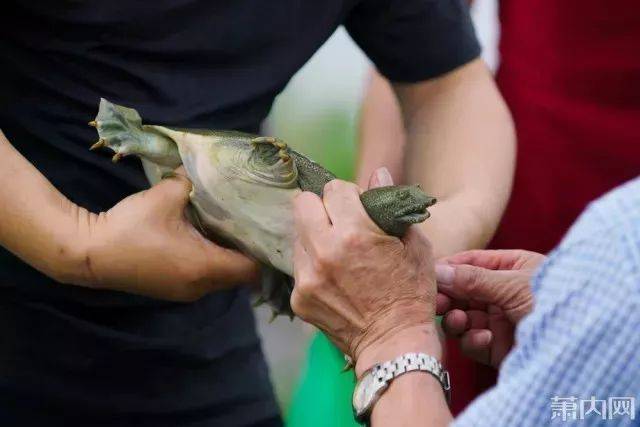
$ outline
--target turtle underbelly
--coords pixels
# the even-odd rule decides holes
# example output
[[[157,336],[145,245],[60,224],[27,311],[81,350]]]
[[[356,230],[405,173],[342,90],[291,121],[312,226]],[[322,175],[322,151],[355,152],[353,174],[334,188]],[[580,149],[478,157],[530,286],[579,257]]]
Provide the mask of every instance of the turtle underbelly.
[[[263,182],[258,182],[242,175],[230,173],[229,168],[233,164],[224,162],[229,159],[220,154],[215,137],[174,131],[170,131],[178,146],[183,164],[192,183],[191,203],[195,209],[201,226],[211,233],[231,242],[243,252],[287,274],[292,275],[293,232],[294,228],[292,203],[293,199],[301,190],[297,186],[287,187],[279,187]],[[230,151],[224,153],[229,156]]]
[[[195,188],[191,198],[202,226],[211,232],[233,242],[240,250],[273,267],[292,276],[293,217],[292,212],[292,201],[299,189],[266,188],[246,183],[234,184],[217,184],[212,192],[201,188]]]

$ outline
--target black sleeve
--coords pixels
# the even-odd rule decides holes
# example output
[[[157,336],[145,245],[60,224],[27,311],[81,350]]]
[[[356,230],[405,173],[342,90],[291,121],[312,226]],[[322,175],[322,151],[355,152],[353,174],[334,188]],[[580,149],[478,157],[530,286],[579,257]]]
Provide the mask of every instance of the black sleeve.
[[[466,0],[360,0],[347,17],[345,25],[351,36],[375,64],[380,72],[392,81],[403,82],[415,82],[439,76],[478,57],[480,49],[470,17]]]

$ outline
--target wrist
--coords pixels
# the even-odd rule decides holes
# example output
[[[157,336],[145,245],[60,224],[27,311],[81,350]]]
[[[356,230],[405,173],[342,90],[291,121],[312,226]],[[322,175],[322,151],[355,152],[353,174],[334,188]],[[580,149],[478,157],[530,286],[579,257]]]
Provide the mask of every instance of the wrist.
[[[431,322],[407,327],[400,330],[392,330],[382,337],[363,348],[357,358],[355,366],[356,377],[361,378],[364,373],[374,365],[393,359],[405,353],[412,352],[425,353],[441,361],[443,352],[442,345],[435,323]]]
[[[56,280],[62,283],[74,285],[87,286],[93,285],[95,281],[93,277],[90,254],[93,234],[98,215],[93,214],[87,210],[76,205],[73,205],[69,214],[71,225],[64,231],[60,233],[57,254],[57,258],[53,264],[54,273],[53,275]]]

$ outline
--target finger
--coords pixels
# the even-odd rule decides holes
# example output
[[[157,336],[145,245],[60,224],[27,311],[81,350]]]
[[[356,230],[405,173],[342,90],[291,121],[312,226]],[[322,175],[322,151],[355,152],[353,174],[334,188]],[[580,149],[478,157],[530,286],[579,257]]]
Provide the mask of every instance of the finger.
[[[294,198],[293,205],[294,220],[296,235],[300,240],[301,245],[310,253],[317,253],[316,249],[324,239],[331,228],[331,223],[325,210],[325,206],[322,201],[316,194],[309,192],[303,192]]]
[[[463,310],[454,309],[446,314],[443,319],[442,324],[443,331],[450,337],[458,337],[462,334],[468,329],[467,325],[469,320],[467,315]]]
[[[491,331],[486,329],[471,329],[463,334],[460,340],[460,345],[464,354],[477,361],[484,364],[490,364],[491,350],[491,345],[493,338]]]
[[[523,258],[525,251],[519,250],[471,250],[458,253],[448,257],[443,258],[438,261],[450,264],[466,264],[493,270],[510,270]]]
[[[500,310],[492,310],[491,306],[489,312],[492,320],[491,325],[492,337],[491,354],[492,364],[495,366],[499,365],[509,352],[513,346],[515,329],[515,325],[510,321],[499,314],[491,314],[492,311],[500,313]]]
[[[438,284],[438,290],[456,299],[467,300],[475,300],[479,302],[501,306],[510,295],[508,286],[513,275],[512,271],[495,271],[469,265],[452,265],[436,263],[436,277]]]
[[[444,295],[449,299],[449,306],[447,311],[455,310],[456,309],[465,311],[469,309],[469,300],[463,299],[458,299],[454,298],[451,296],[441,292],[438,293]]]
[[[351,226],[355,225],[359,227],[366,225],[371,228],[377,230],[378,228],[369,217],[364,208],[360,199],[360,190],[357,185],[336,179],[331,181],[325,185],[323,192],[323,202],[327,213],[332,224],[336,227],[341,228],[345,226]]]
[[[180,167],[174,171],[171,175],[163,179],[157,184],[145,192],[145,197],[160,205],[158,208],[159,213],[165,213],[171,215],[177,214],[182,215],[186,206],[189,201],[189,196],[192,189],[192,183],[186,176],[184,172],[184,168]]]
[[[468,318],[468,326],[467,324],[468,329],[489,329],[489,315],[486,311],[476,310],[468,310],[465,312]]]
[[[259,263],[252,259],[235,250],[221,247],[207,240],[204,245],[203,251],[206,262],[206,277],[211,280],[214,286],[225,285],[232,285],[256,283],[259,279],[260,275],[260,268]]]
[[[313,268],[313,265],[310,257],[302,243],[301,238],[297,236],[294,241],[294,250],[293,267],[294,279],[299,282],[309,275]]]
[[[389,186],[393,185],[393,179],[389,171],[386,167],[380,167],[373,172],[370,177],[369,182],[368,188],[371,189],[380,187]]]
[[[443,315],[447,312],[452,308],[452,301],[450,297],[444,294],[440,293],[439,292],[436,296],[436,314],[441,316],[442,315]]]

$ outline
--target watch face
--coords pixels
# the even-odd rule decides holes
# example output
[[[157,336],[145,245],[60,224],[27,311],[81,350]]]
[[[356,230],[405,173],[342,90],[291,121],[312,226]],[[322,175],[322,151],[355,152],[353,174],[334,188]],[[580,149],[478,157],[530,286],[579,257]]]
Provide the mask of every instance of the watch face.
[[[353,406],[355,411],[358,416],[366,412],[375,401],[380,392],[386,388],[387,384],[379,381],[372,375],[368,373],[357,383],[353,396]]]

